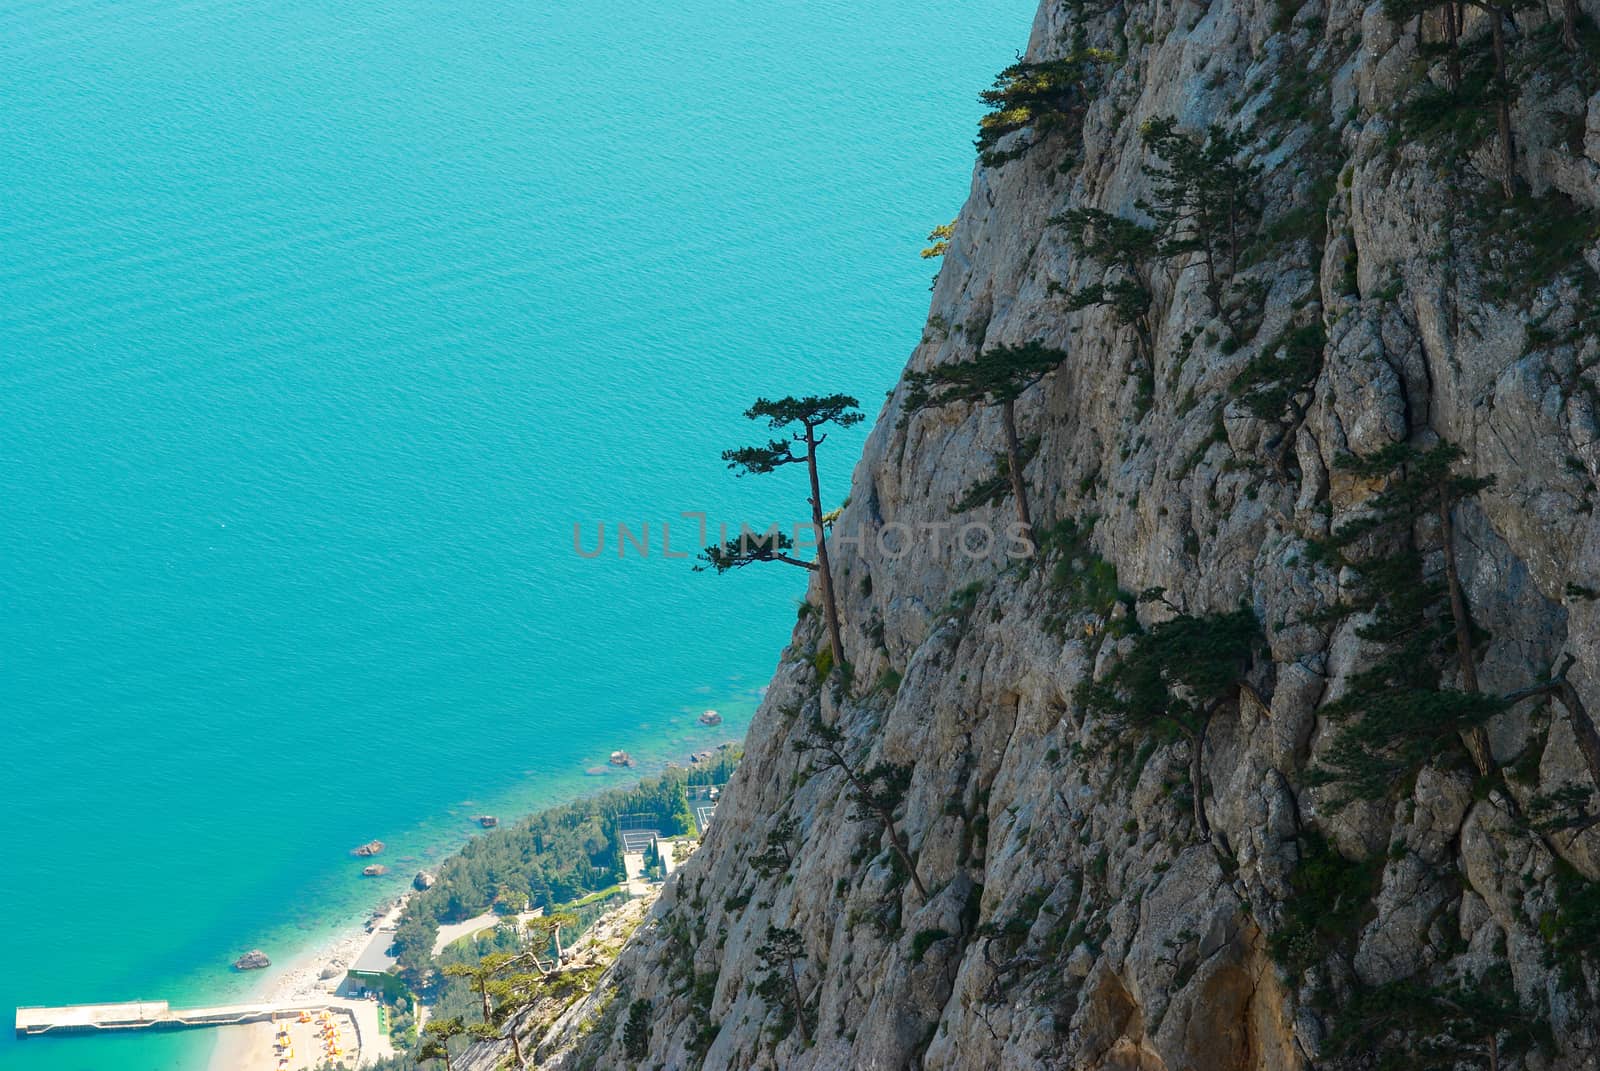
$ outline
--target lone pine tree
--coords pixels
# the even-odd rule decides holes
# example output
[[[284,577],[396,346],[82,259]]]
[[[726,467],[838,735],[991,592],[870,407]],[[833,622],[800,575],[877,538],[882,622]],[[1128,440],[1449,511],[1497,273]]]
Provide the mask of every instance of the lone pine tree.
[[[766,835],[764,851],[752,856],[749,861],[751,867],[766,878],[787,871],[793,862],[793,852],[791,848],[799,824],[795,818],[789,817],[778,822]]]
[[[972,404],[1000,404],[1006,448],[1007,471],[1023,540],[1031,553],[1035,545],[1024,471],[1027,458],[1015,422],[1015,401],[1069,358],[1067,353],[1035,341],[1019,346],[998,346],[964,362],[935,366],[925,371],[908,373],[905,380],[908,386],[903,421],[916,412],[960,402]]]
[[[519,1071],[526,1065],[527,1060],[517,1028],[519,1015],[538,1001],[545,975],[542,970],[537,973],[517,973],[492,981],[487,989],[494,1000],[494,1014],[491,1021],[473,1030],[478,1036],[490,1041],[509,1041],[513,1051],[513,1068]]]
[[[451,1071],[452,1058],[448,1047],[450,1040],[468,1031],[463,1019],[459,1016],[446,1019],[432,1019],[423,1027],[421,1044],[418,1050],[417,1057],[420,1062],[441,1061],[445,1071]]]
[[[442,971],[446,976],[464,978],[477,995],[481,1005],[481,1024],[490,1024],[494,1017],[491,995],[491,984],[497,975],[506,970],[517,957],[511,953],[495,952],[482,957],[477,963],[453,963],[445,966]]]
[[[755,952],[762,959],[765,975],[756,987],[757,993],[769,1003],[787,1009],[800,1032],[803,1043],[809,1046],[812,1034],[808,1011],[800,989],[797,961],[805,958],[804,942],[801,934],[793,929],[775,927],[768,924],[764,942]]]
[[[925,902],[928,898],[928,891],[919,874],[908,843],[895,818],[895,812],[904,800],[910,779],[909,768],[881,761],[867,768],[850,759],[846,752],[846,739],[841,731],[814,717],[805,736],[795,740],[792,745],[795,751],[813,756],[813,772],[836,768],[842,772],[850,789],[850,799],[856,806],[854,819],[876,821],[882,825],[891,845],[917,891]]]
[[[765,538],[754,538],[747,532],[720,545],[707,546],[702,556],[704,565],[720,573],[758,561],[777,561],[810,569],[819,575],[833,672],[843,672],[845,664],[839,613],[831,573],[816,453],[827,437],[824,427],[850,428],[865,419],[855,398],[841,393],[823,396],[785,397],[774,400],[759,398],[744,414],[750,420],[765,420],[770,429],[781,430],[797,426],[788,439],[774,439],[764,444],[724,451],[722,458],[738,475],[768,474],[791,464],[806,465],[810,490],[809,501],[816,540],[816,561],[807,563],[786,553],[793,548],[792,540],[775,530]],[[797,444],[804,452],[795,453]]]

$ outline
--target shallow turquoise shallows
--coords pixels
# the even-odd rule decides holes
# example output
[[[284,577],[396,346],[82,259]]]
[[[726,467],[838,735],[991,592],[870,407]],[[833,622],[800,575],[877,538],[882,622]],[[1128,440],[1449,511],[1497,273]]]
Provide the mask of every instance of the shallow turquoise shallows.
[[[718,579],[661,556],[661,524],[698,509],[730,524],[801,518],[802,475],[734,480],[717,453],[759,434],[739,414],[757,392],[851,391],[874,415],[922,324],[931,267],[916,256],[928,228],[951,218],[968,190],[977,95],[1025,37],[1033,0],[681,0],[588,4],[495,0],[264,0],[0,0],[0,859],[0,1006],[132,999],[223,1000],[249,989],[227,963],[254,946],[283,959],[345,922],[470,834],[473,813],[513,813],[622,778],[593,772],[617,746],[658,764],[742,731],[791,627],[804,576],[779,565]],[[205,1036],[16,1041],[0,1036],[3,1071],[137,1071],[204,1067]],[[865,428],[829,440],[824,475],[832,501],[841,499]],[[390,878],[362,881],[348,848],[373,836],[389,841]],[[616,558],[616,523],[651,527],[651,557]],[[589,551],[603,522],[607,553],[591,561],[573,553],[575,522]],[[673,550],[692,547],[694,524],[676,521]],[[706,706],[728,715],[720,731],[695,724]]]

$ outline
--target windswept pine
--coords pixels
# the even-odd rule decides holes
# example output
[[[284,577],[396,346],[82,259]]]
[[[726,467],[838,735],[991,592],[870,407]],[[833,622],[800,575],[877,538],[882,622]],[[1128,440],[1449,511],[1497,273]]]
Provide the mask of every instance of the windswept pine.
[[[827,523],[822,502],[817,460],[817,449],[828,439],[827,427],[849,428],[865,419],[855,398],[841,394],[758,400],[744,414],[749,420],[764,421],[769,429],[783,431],[799,426],[785,438],[773,439],[764,444],[724,451],[723,459],[738,476],[770,474],[791,465],[804,464],[809,482],[809,502],[816,555],[814,563],[801,560],[789,553],[794,547],[793,539],[776,526],[765,536],[744,532],[721,545],[707,547],[702,556],[705,565],[720,573],[759,561],[778,561],[807,568],[818,575],[827,629],[830,671],[843,672],[847,666],[827,542]]]

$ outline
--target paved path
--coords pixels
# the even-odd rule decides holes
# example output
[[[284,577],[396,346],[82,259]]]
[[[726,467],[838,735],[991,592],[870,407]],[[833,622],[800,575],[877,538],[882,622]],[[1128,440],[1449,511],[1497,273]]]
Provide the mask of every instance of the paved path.
[[[438,956],[445,948],[464,937],[476,934],[494,927],[510,916],[503,916],[493,912],[488,912],[462,922],[440,926],[433,948],[433,955]],[[514,917],[523,922],[540,916],[544,913],[542,908],[537,908],[531,911],[520,913]]]

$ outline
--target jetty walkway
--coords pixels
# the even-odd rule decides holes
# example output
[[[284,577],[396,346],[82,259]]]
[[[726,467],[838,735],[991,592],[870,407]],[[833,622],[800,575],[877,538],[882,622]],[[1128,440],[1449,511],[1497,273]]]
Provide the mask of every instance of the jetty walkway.
[[[19,1038],[52,1034],[76,1034],[109,1033],[146,1029],[177,1029],[237,1025],[270,1021],[275,1018],[325,1010],[345,1010],[340,1002],[257,1003],[184,1009],[172,1009],[168,1002],[159,1000],[55,1007],[20,1007],[16,1009],[15,1030]]]

